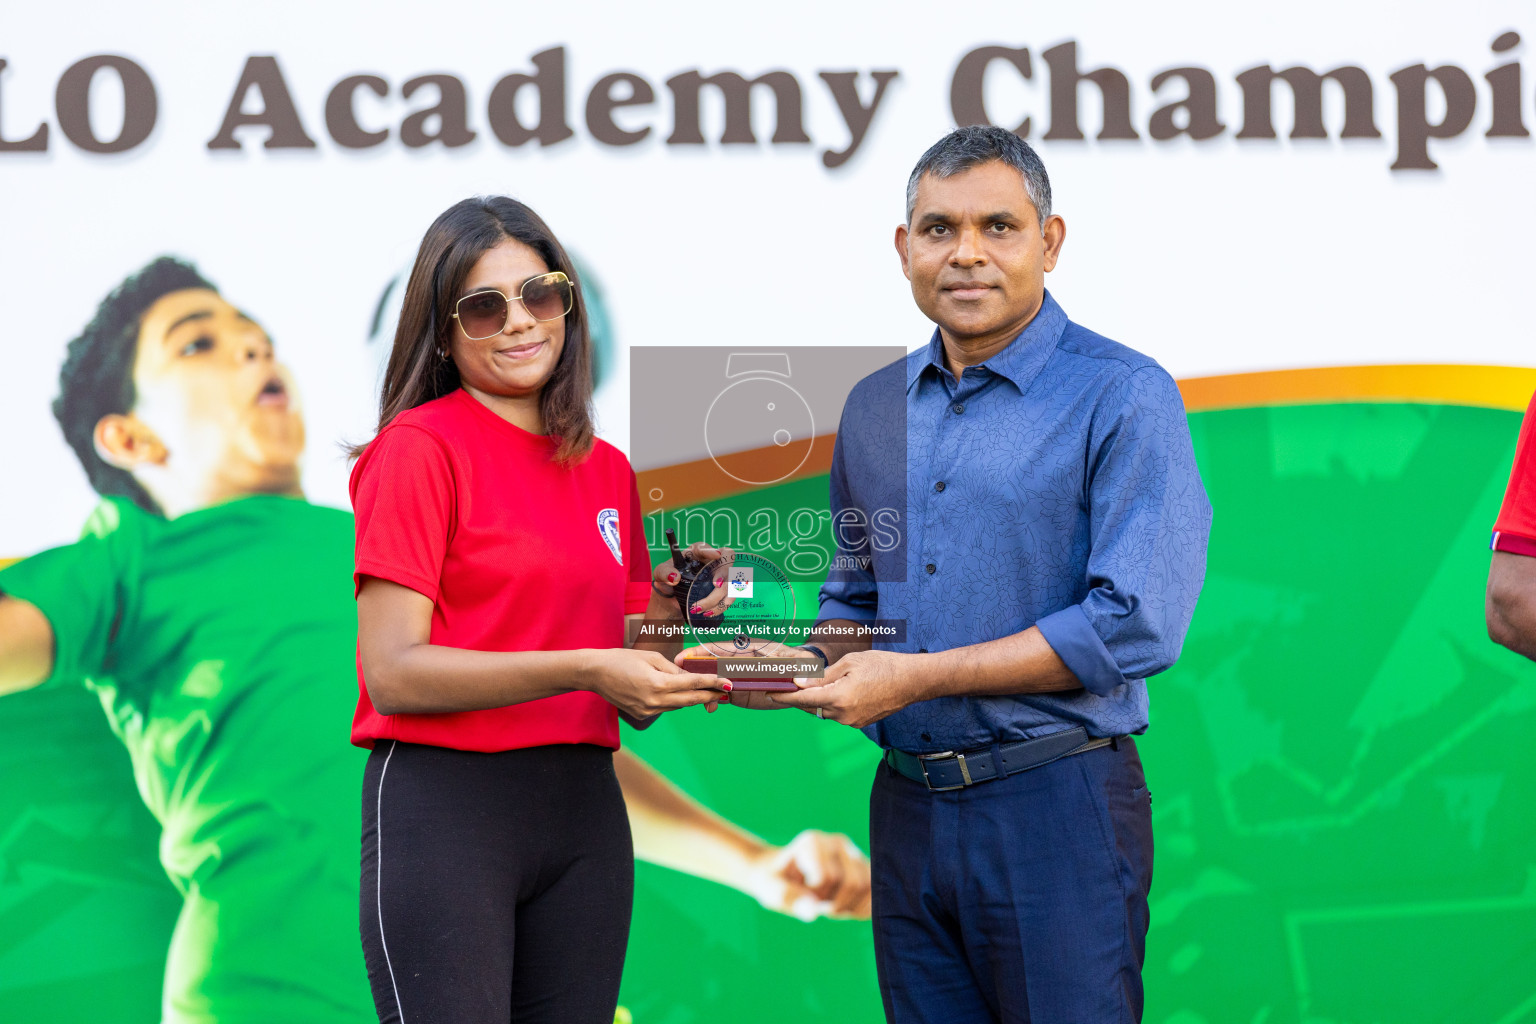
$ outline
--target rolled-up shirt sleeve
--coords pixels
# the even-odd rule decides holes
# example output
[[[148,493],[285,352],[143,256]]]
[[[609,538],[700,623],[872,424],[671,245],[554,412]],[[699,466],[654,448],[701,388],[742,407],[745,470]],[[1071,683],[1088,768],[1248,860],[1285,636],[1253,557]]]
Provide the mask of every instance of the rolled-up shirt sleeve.
[[[818,623],[834,619],[869,622],[876,618],[877,592],[872,556],[874,550],[870,535],[869,513],[855,502],[850,490],[844,465],[844,442],[840,431],[834,450],[830,473],[829,502],[835,549],[835,558],[826,581],[820,589]]]
[[[1087,566],[1087,595],[1079,602],[1044,617],[1036,623],[1043,636],[1087,690],[1104,697],[1131,679],[1142,679],[1167,669],[1177,660],[1204,580],[1211,511],[1196,465],[1183,403],[1173,380],[1158,367],[1147,366],[1128,374],[1120,387],[1109,389],[1096,413],[1089,443],[1087,491],[1091,548]]]

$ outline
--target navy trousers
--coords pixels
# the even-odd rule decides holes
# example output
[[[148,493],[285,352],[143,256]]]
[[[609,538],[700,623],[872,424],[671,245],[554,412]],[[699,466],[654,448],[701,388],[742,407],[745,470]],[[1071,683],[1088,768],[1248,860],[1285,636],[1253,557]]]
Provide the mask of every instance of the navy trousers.
[[[953,791],[931,792],[880,763],[871,798],[873,917],[877,970],[887,1019],[894,1024],[1132,1024],[1142,1019],[1142,974],[1153,856],[1149,793],[1133,741],[1121,738],[1114,747],[1099,748],[1008,777]]]

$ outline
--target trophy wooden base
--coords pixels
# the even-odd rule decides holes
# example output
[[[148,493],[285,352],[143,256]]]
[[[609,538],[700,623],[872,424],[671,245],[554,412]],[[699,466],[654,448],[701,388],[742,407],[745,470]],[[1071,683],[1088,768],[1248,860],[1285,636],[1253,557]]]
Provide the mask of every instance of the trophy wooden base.
[[[685,670],[701,674],[717,674],[730,680],[735,691],[788,692],[798,689],[792,678],[779,673],[771,674],[755,673],[748,669],[733,667],[721,671],[720,658],[686,658],[680,664]]]

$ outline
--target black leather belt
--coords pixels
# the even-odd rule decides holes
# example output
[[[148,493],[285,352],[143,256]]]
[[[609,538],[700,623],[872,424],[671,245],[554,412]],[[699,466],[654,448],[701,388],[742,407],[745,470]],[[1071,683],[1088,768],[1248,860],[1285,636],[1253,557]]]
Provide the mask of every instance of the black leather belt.
[[[1084,728],[1079,726],[1040,737],[964,753],[949,751],[935,754],[915,755],[894,749],[886,749],[884,759],[891,768],[911,780],[922,783],[932,791],[953,790],[1028,770],[1074,754],[1115,744],[1118,738],[1090,738]]]

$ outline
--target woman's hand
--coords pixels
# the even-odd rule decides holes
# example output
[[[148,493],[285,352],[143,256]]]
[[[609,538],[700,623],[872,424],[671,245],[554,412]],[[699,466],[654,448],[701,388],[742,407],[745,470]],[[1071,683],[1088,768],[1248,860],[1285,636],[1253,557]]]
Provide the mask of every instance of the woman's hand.
[[[621,710],[636,718],[649,718],[668,710],[717,701],[732,688],[730,682],[717,676],[684,671],[658,652],[644,650],[615,649],[592,651],[582,688],[597,693]]]
[[[734,561],[734,551],[728,547],[714,548],[697,542],[682,550],[685,557],[701,562],[714,574],[707,586],[702,577],[696,582],[690,595],[693,601],[690,610],[692,614],[713,617],[721,616],[732,602],[726,584],[729,569]],[[653,568],[653,587],[657,593],[666,598],[674,598],[676,586],[681,582],[680,572],[668,556]]]

